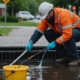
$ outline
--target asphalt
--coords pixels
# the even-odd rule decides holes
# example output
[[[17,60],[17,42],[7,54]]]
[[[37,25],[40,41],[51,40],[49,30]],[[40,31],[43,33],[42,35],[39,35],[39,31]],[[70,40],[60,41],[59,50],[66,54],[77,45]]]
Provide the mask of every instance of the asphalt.
[[[28,42],[31,36],[36,28],[37,27],[31,26],[33,27],[30,27],[26,26],[28,27],[24,26],[17,26],[19,27],[13,26],[8,26],[5,28],[9,27],[13,27],[13,29],[9,34],[5,36],[4,34],[4,36],[0,36],[0,47],[7,47],[10,46],[8,47],[13,46],[15,47],[16,46],[26,46],[26,45]],[[43,36],[32,46],[46,46],[48,43],[44,36]],[[80,42],[79,42],[75,44],[78,46],[80,46]]]

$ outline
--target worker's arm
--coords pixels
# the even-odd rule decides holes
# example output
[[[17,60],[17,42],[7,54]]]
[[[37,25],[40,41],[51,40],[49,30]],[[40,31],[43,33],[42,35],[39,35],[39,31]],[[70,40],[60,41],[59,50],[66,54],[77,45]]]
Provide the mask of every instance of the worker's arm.
[[[33,43],[33,44],[37,42],[44,33],[48,27],[48,22],[47,24],[46,20],[42,20],[40,24],[38,25],[36,30],[34,32],[29,41],[32,41]]]
[[[32,41],[34,45],[35,42],[36,43],[43,34],[43,33],[36,29],[31,37],[29,41]]]
[[[32,44],[36,43],[40,38],[48,27],[48,26],[45,20],[40,21],[42,22],[37,26],[37,28],[32,35],[28,43],[25,48],[26,50],[30,51],[32,48]]]

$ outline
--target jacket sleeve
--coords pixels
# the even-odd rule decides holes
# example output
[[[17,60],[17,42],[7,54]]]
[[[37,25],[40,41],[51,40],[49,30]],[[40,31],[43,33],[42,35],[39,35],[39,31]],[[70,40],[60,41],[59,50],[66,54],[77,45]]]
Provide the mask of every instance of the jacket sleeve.
[[[39,25],[38,25],[36,30],[34,32],[30,39],[30,41],[34,42],[33,43],[33,44],[37,42],[44,33],[48,27],[48,25],[46,21],[46,20],[43,19]]]
[[[62,44],[63,44],[69,40],[72,36],[72,28],[67,28],[69,29],[66,29],[62,31],[62,35],[56,39],[56,42],[61,45]]]
[[[43,34],[43,33],[40,32],[36,29],[31,37],[29,41],[32,41],[34,45],[35,42],[36,43]]]
[[[44,18],[39,25],[38,24],[37,29],[41,31],[41,32],[45,32],[47,30],[48,26],[48,23]]]

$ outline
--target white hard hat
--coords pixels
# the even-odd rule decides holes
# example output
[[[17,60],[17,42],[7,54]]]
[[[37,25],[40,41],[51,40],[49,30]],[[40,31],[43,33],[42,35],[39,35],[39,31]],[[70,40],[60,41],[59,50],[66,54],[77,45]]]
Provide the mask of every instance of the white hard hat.
[[[44,3],[41,3],[38,10],[41,15],[43,16],[47,15],[52,8],[53,8],[53,4],[51,4],[47,2],[42,2]]]

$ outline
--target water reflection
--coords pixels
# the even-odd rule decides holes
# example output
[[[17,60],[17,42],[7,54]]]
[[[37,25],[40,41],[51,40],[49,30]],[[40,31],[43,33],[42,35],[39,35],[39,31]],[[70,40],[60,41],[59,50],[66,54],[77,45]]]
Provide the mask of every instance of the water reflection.
[[[80,67],[79,66],[69,67],[68,66],[64,64],[55,63],[51,62],[53,63],[49,62],[44,63],[44,61],[42,65],[40,69],[40,67],[38,67],[39,63],[27,63],[27,64],[29,67],[30,68],[28,73],[27,74],[26,80],[80,80]],[[3,80],[1,78],[0,76],[0,80]],[[1,72],[0,74],[1,76]]]
[[[30,70],[33,72],[34,76],[30,76],[32,77],[31,80],[79,80],[80,74],[80,70],[79,66],[69,67],[63,64],[51,63],[47,62],[49,63],[45,63],[41,68],[37,68],[36,64],[35,66],[31,66],[32,69]]]

